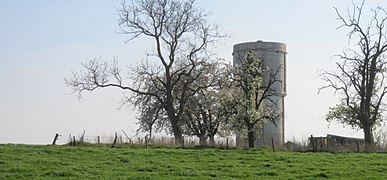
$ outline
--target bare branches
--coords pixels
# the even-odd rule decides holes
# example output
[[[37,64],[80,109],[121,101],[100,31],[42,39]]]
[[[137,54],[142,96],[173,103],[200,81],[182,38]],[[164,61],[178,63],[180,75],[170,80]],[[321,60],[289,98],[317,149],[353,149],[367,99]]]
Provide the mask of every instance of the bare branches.
[[[182,140],[181,122],[183,113],[186,109],[187,100],[190,96],[194,96],[200,89],[208,88],[215,85],[215,80],[211,81],[203,81],[204,78],[213,79],[215,75],[205,69],[211,69],[209,44],[210,45],[228,36],[222,34],[218,26],[207,22],[207,13],[198,8],[194,0],[139,0],[127,1],[123,0],[118,11],[119,18],[118,23],[122,34],[128,35],[129,41],[141,36],[147,37],[154,41],[155,52],[151,52],[152,56],[152,63],[147,60],[142,62],[136,67],[132,69],[130,80],[133,82],[129,85],[125,85],[123,77],[116,61],[109,63],[103,62],[100,60],[92,60],[84,64],[85,73],[82,72],[74,73],[71,79],[66,79],[66,84],[72,87],[75,92],[81,94],[85,91],[93,91],[99,88],[114,87],[133,92],[132,96],[128,98],[125,102],[131,102],[141,110],[147,110],[145,114],[153,114],[162,113],[167,116],[177,144]],[[150,104],[157,105],[158,109],[146,109]],[[160,116],[153,116],[157,118]]]
[[[127,89],[128,87],[122,85],[122,79],[120,75],[120,71],[115,60],[110,64],[107,62],[103,62],[100,57],[97,59],[92,59],[87,62],[81,63],[85,71],[73,72],[71,79],[65,79],[65,85],[73,87],[73,93],[78,93],[79,98],[82,92],[87,91],[91,92],[98,88],[106,86],[113,85],[108,83],[111,81],[115,81],[116,83],[114,85],[123,89]]]
[[[121,29],[121,33],[129,35],[129,41],[141,35],[154,39],[156,43],[157,55],[167,69],[173,66],[176,57],[180,54],[187,54],[183,57],[190,59],[194,59],[198,57],[198,54],[206,52],[208,49],[208,45],[228,36],[221,33],[219,26],[207,23],[206,21],[208,14],[202,10],[196,7],[196,4],[194,0],[187,1],[167,0],[135,0],[132,4],[121,3],[121,7],[118,11],[120,16],[119,21],[119,25]]]
[[[365,134],[365,139],[368,144],[372,144],[372,129],[374,125],[381,121],[381,114],[385,112],[383,100],[385,96],[387,88],[385,73],[387,72],[386,61],[387,42],[386,35],[386,31],[387,15],[386,10],[381,7],[371,10],[372,15],[368,23],[364,25],[361,20],[364,16],[363,11],[365,0],[359,5],[353,4],[352,11],[347,8],[347,18],[344,18],[339,12],[337,8],[335,8],[338,18],[343,24],[337,28],[349,28],[348,40],[355,42],[357,49],[350,49],[337,56],[340,60],[336,63],[338,71],[334,72],[322,71],[321,78],[328,84],[319,89],[319,91],[326,88],[332,88],[342,96],[341,103],[330,109],[326,119],[329,121],[336,120],[342,123],[363,129]]]
[[[86,62],[82,63],[84,70],[85,71],[73,72],[70,79],[65,78],[65,84],[73,89],[73,93],[77,93],[79,99],[84,91],[91,92],[99,88],[115,87],[124,90],[128,90],[137,94],[153,96],[157,96],[158,95],[145,89],[147,88],[135,88],[122,84],[122,77],[120,73],[121,71],[118,65],[116,57],[111,63],[104,61],[100,58],[96,59],[92,59]]]

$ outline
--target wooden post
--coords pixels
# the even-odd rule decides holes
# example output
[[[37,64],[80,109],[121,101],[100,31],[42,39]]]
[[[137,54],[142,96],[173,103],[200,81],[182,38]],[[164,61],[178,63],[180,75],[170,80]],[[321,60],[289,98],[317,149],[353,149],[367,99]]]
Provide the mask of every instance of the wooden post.
[[[359,139],[358,141],[357,139],[357,151],[359,154],[360,150]]]
[[[98,136],[97,139],[97,143],[100,144],[100,136]]]
[[[227,136],[226,141],[226,149],[229,149],[229,138]]]
[[[52,143],[52,145],[55,145],[57,140],[59,136],[58,132],[57,134],[56,132],[54,139]]]
[[[316,152],[315,143],[314,138],[313,140],[313,135],[311,135],[310,139],[310,143],[312,146],[313,152]]]
[[[273,138],[271,138],[272,148],[273,152],[275,152],[275,149],[274,142]]]
[[[85,131],[84,129],[82,136],[80,138],[80,142],[84,142]]]
[[[182,138],[182,150],[184,147],[184,135]]]
[[[73,137],[73,146],[77,145],[76,144],[76,140],[74,135]]]
[[[116,147],[117,143],[117,133],[115,133],[115,137],[113,143],[111,147],[112,148]]]
[[[145,140],[146,150],[148,147],[148,135],[145,136]]]

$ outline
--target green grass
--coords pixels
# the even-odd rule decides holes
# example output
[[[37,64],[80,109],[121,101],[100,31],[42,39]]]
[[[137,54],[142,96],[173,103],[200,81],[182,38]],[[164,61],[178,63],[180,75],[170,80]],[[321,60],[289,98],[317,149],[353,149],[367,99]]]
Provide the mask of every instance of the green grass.
[[[9,145],[0,145],[0,179],[317,179],[322,178],[345,179],[387,179],[387,154],[377,153],[333,153],[271,152],[267,149],[234,149],[230,150],[214,149],[188,149],[157,147],[146,149],[135,146],[130,147],[121,145],[117,148],[110,148],[106,145],[65,146]]]

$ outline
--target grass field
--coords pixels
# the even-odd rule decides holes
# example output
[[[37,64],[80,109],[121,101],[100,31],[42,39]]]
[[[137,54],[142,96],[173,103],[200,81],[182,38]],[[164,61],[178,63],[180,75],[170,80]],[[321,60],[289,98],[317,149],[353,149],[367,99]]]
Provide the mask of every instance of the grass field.
[[[313,179],[322,178],[345,179],[387,179],[387,154],[377,153],[366,154],[362,153],[318,153],[296,152],[272,152],[267,149],[234,149],[230,150],[214,149],[188,149],[157,147],[146,149],[134,146],[130,147],[122,145],[117,148],[110,148],[106,145],[72,146],[49,146],[27,145],[9,145],[0,145],[0,179]]]

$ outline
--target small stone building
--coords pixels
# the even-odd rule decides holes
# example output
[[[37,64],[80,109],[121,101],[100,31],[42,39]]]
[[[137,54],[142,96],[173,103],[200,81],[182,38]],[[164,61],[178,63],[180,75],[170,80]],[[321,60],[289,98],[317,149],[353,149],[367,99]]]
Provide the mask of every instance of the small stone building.
[[[314,136],[309,137],[309,143],[308,147],[311,149],[319,151],[321,150],[324,151],[360,151],[364,150],[364,139],[360,138],[356,138],[341,136],[329,134],[328,133],[326,137],[312,137]]]

